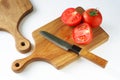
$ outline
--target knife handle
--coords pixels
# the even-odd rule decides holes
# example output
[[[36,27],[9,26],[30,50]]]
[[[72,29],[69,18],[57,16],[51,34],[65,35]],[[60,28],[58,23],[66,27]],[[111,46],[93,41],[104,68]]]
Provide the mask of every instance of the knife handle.
[[[85,49],[82,49],[79,53],[79,55],[89,60],[102,67],[105,68],[106,65],[108,61],[90,52]]]

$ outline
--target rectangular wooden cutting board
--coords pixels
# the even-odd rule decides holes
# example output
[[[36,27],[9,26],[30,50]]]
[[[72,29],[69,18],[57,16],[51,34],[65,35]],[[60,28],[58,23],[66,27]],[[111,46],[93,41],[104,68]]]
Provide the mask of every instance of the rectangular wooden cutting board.
[[[50,63],[55,67],[58,69],[62,68],[63,67],[69,63],[70,63],[75,60],[79,58],[79,56],[73,52],[69,51],[66,51],[52,43],[46,39],[41,35],[40,36],[40,31],[46,31],[66,41],[71,44],[74,44],[80,47],[85,48],[89,51],[93,50],[94,49],[102,44],[106,41],[107,41],[109,37],[107,33],[100,27],[96,28],[93,29],[93,39],[91,43],[87,45],[79,45],[74,43],[72,39],[72,31],[73,27],[70,27],[66,25],[62,22],[60,18],[58,18],[45,25],[34,31],[32,34],[35,41],[35,47],[33,53],[29,56],[25,58],[17,60],[14,62],[12,67],[13,71],[18,72],[22,71],[28,63],[30,63],[36,60],[40,60],[49,62]],[[83,10],[80,6],[79,8],[77,8],[82,14]]]
[[[75,44],[73,41],[71,35],[72,35],[72,31],[73,27],[70,27],[66,25],[62,22],[60,18],[58,18],[45,25],[41,27],[35,31],[33,32],[33,36],[35,40],[36,44],[36,49],[38,54],[39,53],[41,54],[43,51],[43,55],[46,55],[46,57],[48,61],[48,62],[52,63],[55,67],[60,68],[73,61],[77,59],[78,57],[77,55],[72,52],[66,51],[62,49],[50,42],[44,38],[39,34],[41,30],[42,31],[45,31],[50,32],[50,33],[55,35],[56,36],[57,36],[62,39],[72,44]],[[93,31],[93,40],[90,44],[86,45],[80,45],[76,44],[77,45],[81,47],[83,47],[90,51],[91,50],[97,47],[102,44],[106,41],[107,41],[109,36],[108,35],[101,27],[97,27],[99,28],[94,28]],[[82,13],[82,10],[80,6],[79,8],[77,8]]]
[[[60,68],[73,61],[77,59],[78,57],[77,55],[71,52],[66,51],[60,48],[47,40],[40,35],[40,31],[46,31],[51,33],[68,42],[72,44],[75,44],[73,41],[71,37],[72,31],[73,28],[66,25],[59,19],[61,18],[57,18],[57,19],[40,28],[33,32],[33,36],[35,40],[36,44],[37,53],[41,53],[39,54],[43,53],[50,62],[58,68]],[[80,45],[76,44],[77,45],[81,47],[83,47],[90,51],[95,48],[102,44],[106,41],[108,40],[108,34],[100,27],[93,29],[93,37],[94,37],[92,42],[90,44],[86,45]],[[53,58],[48,58],[51,57]]]

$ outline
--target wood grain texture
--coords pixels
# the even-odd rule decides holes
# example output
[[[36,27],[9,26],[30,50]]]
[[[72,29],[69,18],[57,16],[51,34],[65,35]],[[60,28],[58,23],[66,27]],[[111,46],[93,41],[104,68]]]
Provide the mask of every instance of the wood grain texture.
[[[44,38],[42,37],[44,36],[40,35],[40,31],[46,31],[51,33],[52,34],[53,34],[58,37],[68,42],[69,43],[74,44],[87,50],[90,51],[95,48],[102,44],[106,41],[107,41],[109,36],[108,35],[104,30],[100,27],[93,29],[93,37],[94,37],[92,42],[90,44],[86,45],[79,45],[74,43],[71,36],[73,27],[70,27],[64,24],[60,19],[61,18],[58,18],[45,25],[34,31],[32,34],[35,41],[35,48],[32,54],[29,56],[25,58],[17,60],[14,62],[13,63],[12,68],[14,72],[20,72],[30,63],[34,61],[39,60],[45,61],[51,64],[57,68],[58,69],[59,69],[65,66],[75,60],[81,57],[71,51],[66,51],[50,42]],[[89,57],[85,57],[87,58],[90,57],[91,61],[93,60],[96,64],[96,62],[94,60],[95,58],[97,56],[93,56],[94,54],[91,56],[95,57],[92,59],[89,55],[87,56]],[[81,14],[84,10],[80,7],[76,9],[80,11],[81,11]],[[106,61],[104,62],[102,63],[105,64],[106,64],[107,61]],[[82,54],[83,57],[86,54]],[[100,65],[102,65],[101,62]],[[104,68],[104,65],[103,66]]]
[[[29,0],[0,0],[0,30],[3,30],[8,32],[13,35],[13,36],[15,39],[16,43],[16,47],[20,52],[24,53],[29,51],[31,47],[30,42],[22,36],[20,32],[19,31],[19,27],[18,29],[19,24],[23,17],[24,17],[29,13],[31,12],[33,8]]]
[[[79,54],[81,54],[79,55],[87,59],[100,66],[104,68],[105,68],[106,65],[108,61],[94,54],[89,51],[85,50],[87,49],[82,49]]]

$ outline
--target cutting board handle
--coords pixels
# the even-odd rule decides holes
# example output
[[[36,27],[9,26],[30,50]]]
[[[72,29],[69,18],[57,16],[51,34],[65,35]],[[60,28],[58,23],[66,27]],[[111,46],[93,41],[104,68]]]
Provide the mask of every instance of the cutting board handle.
[[[30,51],[31,47],[30,42],[24,37],[20,34],[19,30],[18,26],[19,28],[19,24],[22,19],[23,18],[29,13],[33,10],[32,4],[31,4],[29,0],[0,0],[0,30],[3,30],[8,32],[14,36],[16,42],[16,46],[17,50],[23,53],[25,53],[29,51]]]
[[[37,55],[32,54],[32,55],[25,57],[27,58],[19,59],[13,62],[12,67],[12,69],[13,71],[18,73],[23,71],[27,65],[35,61],[43,60],[47,61],[46,57],[44,60],[44,55],[39,56]],[[35,52],[34,51],[34,53],[35,53]],[[48,61],[49,63],[49,60]]]
[[[15,28],[14,32],[11,32],[11,33],[14,37],[15,38],[16,46],[17,50],[23,53],[24,53],[30,50],[31,46],[30,48],[31,45],[29,41],[30,40],[28,40],[22,36],[20,32],[16,29]]]
[[[19,72],[23,71],[26,66],[30,63],[38,59],[36,58],[35,60],[35,56],[34,58],[32,54],[31,56],[29,56],[25,58],[14,61],[12,65],[12,69],[13,71],[18,73]]]

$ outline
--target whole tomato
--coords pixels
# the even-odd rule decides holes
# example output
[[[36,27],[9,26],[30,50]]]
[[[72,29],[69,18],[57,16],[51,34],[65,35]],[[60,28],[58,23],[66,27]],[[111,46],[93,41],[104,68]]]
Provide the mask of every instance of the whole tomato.
[[[62,23],[63,21],[66,25],[71,26],[75,26],[79,24],[81,22],[82,16],[79,12],[77,12],[75,8],[66,8],[68,9],[64,10],[61,16]]]
[[[87,10],[83,13],[83,16],[84,22],[88,23],[90,26],[94,28],[99,27],[102,22],[102,16],[99,10],[98,10],[94,8],[91,8]]]

